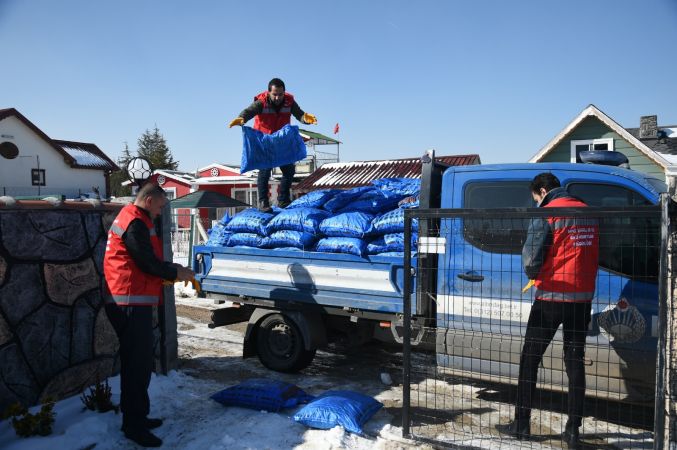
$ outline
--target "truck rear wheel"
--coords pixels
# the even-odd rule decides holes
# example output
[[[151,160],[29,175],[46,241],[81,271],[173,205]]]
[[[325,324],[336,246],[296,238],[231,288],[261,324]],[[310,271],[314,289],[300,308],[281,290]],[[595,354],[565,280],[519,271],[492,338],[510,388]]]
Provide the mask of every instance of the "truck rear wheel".
[[[306,350],[304,346],[303,337],[297,325],[290,319],[281,314],[272,314],[265,317],[258,328],[256,337],[258,357],[263,365],[272,370],[283,372],[296,372],[308,366],[313,360],[316,350]]]

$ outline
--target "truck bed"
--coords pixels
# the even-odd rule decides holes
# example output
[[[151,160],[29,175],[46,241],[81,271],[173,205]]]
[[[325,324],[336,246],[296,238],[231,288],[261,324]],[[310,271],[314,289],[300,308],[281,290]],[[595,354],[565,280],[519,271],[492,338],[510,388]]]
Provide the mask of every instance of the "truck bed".
[[[207,293],[271,300],[278,302],[293,302],[384,313],[403,313],[403,301],[402,294],[404,278],[402,257],[382,256],[361,257],[343,254],[234,247],[197,246],[194,250],[202,262],[195,266],[197,280],[201,283],[203,291]],[[415,259],[411,263],[415,268]]]

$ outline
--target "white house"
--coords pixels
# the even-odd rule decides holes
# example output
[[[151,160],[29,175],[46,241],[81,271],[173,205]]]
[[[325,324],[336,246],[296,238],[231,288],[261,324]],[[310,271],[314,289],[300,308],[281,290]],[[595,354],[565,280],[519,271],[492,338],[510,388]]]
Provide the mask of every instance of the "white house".
[[[119,170],[118,166],[94,144],[71,141],[53,140],[14,108],[0,109],[0,195],[15,196],[36,196],[63,195],[67,198],[76,198],[85,193],[98,191],[102,197],[109,197],[110,190],[109,177],[111,172]]]

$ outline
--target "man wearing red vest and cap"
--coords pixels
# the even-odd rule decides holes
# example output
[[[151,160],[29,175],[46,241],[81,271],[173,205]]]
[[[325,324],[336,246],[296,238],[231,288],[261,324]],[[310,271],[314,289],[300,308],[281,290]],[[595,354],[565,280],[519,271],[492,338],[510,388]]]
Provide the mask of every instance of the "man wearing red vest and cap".
[[[150,405],[147,391],[154,365],[153,342],[153,307],[161,304],[163,280],[191,281],[194,277],[193,270],[163,260],[162,245],[153,222],[160,214],[167,201],[165,193],[160,186],[147,182],[139,191],[133,204],[126,205],[117,216],[110,229],[104,257],[104,273],[108,290],[110,294],[106,301],[106,313],[118,336],[120,347],[120,364],[121,408],[123,415],[122,430],[127,438],[145,447],[159,447],[163,441],[148,430],[161,426],[163,420],[148,417]]]
[[[536,290],[534,295],[535,299],[529,317],[521,356],[514,421],[506,425],[497,425],[498,430],[524,440],[530,438],[530,419],[533,400],[535,394],[538,368],[544,354],[560,325],[562,325],[564,359],[568,381],[567,409],[568,419],[562,437],[570,449],[579,446],[579,428],[582,422],[585,387],[584,353],[586,336],[591,318],[591,303],[594,295],[598,266],[599,227],[597,219],[585,217],[553,217],[533,218],[530,224],[522,253],[522,261],[525,273],[531,281],[525,289],[533,285]],[[576,208],[587,207],[585,203],[569,194],[560,184],[559,180],[552,173],[541,173],[532,180],[530,187],[534,200],[543,208],[571,207]]]
[[[304,112],[295,101],[293,95],[286,92],[284,81],[274,77],[269,83],[267,92],[263,92],[254,97],[254,102],[240,113],[239,117],[230,122],[229,127],[241,126],[255,116],[255,122],[253,128],[267,134],[272,134],[290,123],[292,114],[300,122],[306,124],[317,124],[316,116]],[[295,172],[295,164],[289,164],[281,167],[282,177],[278,201],[278,207],[285,208],[291,201],[290,190]],[[259,169],[257,182],[259,209],[265,212],[272,211],[268,197],[268,184],[272,169]]]

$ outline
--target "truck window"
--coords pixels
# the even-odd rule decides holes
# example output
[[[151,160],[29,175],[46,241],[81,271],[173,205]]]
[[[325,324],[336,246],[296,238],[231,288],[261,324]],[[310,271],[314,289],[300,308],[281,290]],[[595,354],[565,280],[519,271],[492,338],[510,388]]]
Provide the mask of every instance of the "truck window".
[[[525,219],[465,219],[463,227],[463,232],[465,240],[474,246],[488,252],[497,253],[520,254],[525,239],[529,221]],[[516,181],[482,182],[468,183],[465,188],[463,208],[505,208],[518,207],[527,208],[535,206],[529,188],[530,180],[520,180]]]
[[[617,218],[601,218],[600,223],[600,266],[606,269],[634,279],[657,281],[660,244],[660,218],[645,218],[619,217]],[[568,192],[582,200],[590,206],[636,206],[651,205],[652,203],[636,192],[628,188],[614,185],[591,183],[573,183],[567,186]]]

